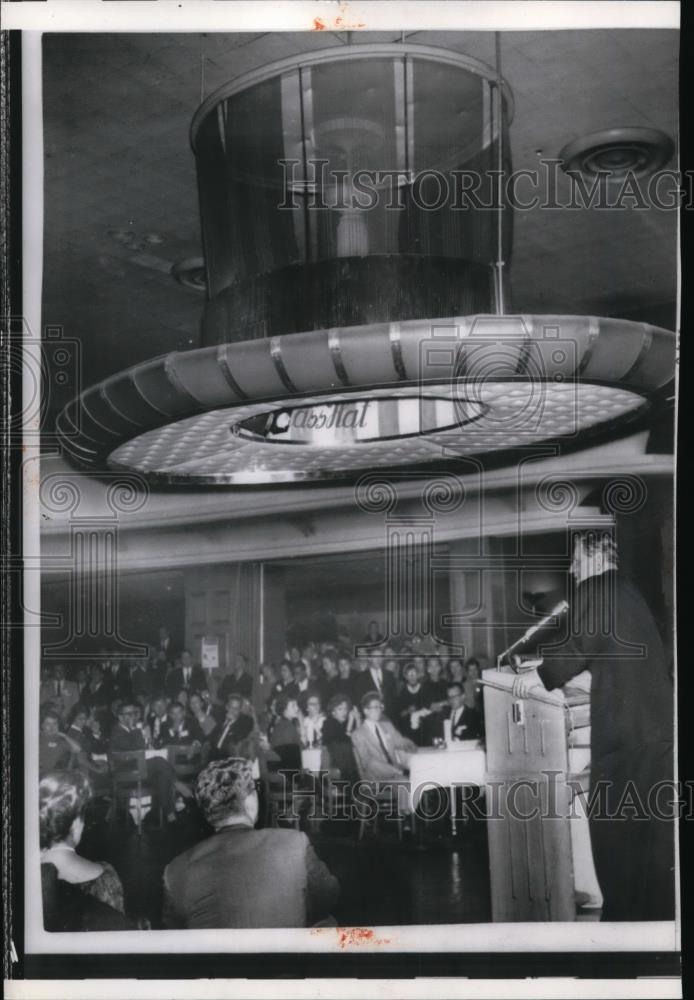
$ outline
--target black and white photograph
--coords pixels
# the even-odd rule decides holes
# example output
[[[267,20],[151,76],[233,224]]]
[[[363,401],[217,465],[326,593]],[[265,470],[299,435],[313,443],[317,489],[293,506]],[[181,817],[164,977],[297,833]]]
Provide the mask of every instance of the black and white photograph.
[[[113,977],[118,956],[131,956],[136,979],[151,955],[161,979],[240,975],[242,956],[313,956],[318,976],[343,963],[367,978],[378,960],[394,975],[489,975],[511,955],[548,957],[555,975],[671,975],[651,996],[678,996],[679,904],[675,611],[675,497],[680,209],[678,4],[621,4],[623,18],[540,23],[538,10],[597,5],[527,4],[526,20],[492,4],[240,4],[225,4],[221,23],[56,25],[21,33],[23,303],[12,310],[10,339],[21,346],[23,394],[14,445],[22,450],[23,751],[12,760],[12,781],[23,786],[22,847],[22,956],[29,979]]]

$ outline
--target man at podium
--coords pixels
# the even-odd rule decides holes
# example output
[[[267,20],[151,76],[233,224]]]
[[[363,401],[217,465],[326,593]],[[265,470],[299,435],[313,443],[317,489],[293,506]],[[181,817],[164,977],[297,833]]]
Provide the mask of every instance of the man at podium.
[[[595,869],[603,896],[602,920],[665,920],[674,919],[674,824],[668,812],[673,776],[673,690],[661,638],[652,613],[635,587],[618,576],[616,547],[609,532],[589,531],[576,536],[571,571],[577,584],[571,609],[568,639],[543,657],[541,666],[514,679],[513,696],[524,699],[538,685],[550,690],[561,686],[586,669],[591,673],[591,759],[589,824]]]

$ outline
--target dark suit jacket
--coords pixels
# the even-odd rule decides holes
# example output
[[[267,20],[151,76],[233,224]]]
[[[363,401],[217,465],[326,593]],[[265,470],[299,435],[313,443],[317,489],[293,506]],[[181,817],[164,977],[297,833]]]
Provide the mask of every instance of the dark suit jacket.
[[[122,663],[116,674],[110,669],[104,669],[104,685],[109,697],[109,703],[115,700],[130,697],[132,693],[132,687],[130,677],[130,672],[127,666]]]
[[[125,752],[145,749],[145,744],[142,730],[138,729],[126,730],[120,723],[116,723],[111,732],[110,743],[110,752]]]
[[[463,706],[461,711],[457,712],[452,729],[452,737],[456,740],[469,740],[480,739],[483,735],[483,724],[481,714],[476,708]],[[451,710],[448,706],[440,712],[433,713],[423,720],[427,742],[431,742],[434,738],[443,738],[443,723],[445,719],[451,718]]]
[[[147,702],[158,689],[157,679],[155,672],[147,668],[143,670],[136,668],[131,673],[130,680],[132,692],[135,697]]]
[[[212,757],[222,758],[232,756],[245,756],[244,751],[247,747],[248,739],[252,734],[254,727],[252,717],[242,713],[231,726],[225,736],[221,747],[218,745],[226,727],[226,720],[222,720],[215,728],[210,735],[209,742]]]
[[[163,746],[190,746],[194,741],[203,742],[204,736],[195,720],[187,720],[184,724],[180,732],[175,732],[173,728],[169,725],[164,726],[161,736]]]
[[[180,690],[185,689],[189,691],[201,691],[208,688],[208,679],[202,667],[198,665],[194,665],[191,670],[191,674],[189,683],[185,685],[183,668],[175,668],[170,671],[166,680],[166,690],[173,698]]]
[[[165,716],[159,720],[159,724],[157,727],[157,718],[154,713],[150,713],[147,718],[147,724],[150,729],[152,741],[152,746],[157,749],[162,747],[166,744],[163,742],[164,736],[168,728],[168,716]]]
[[[164,874],[164,923],[169,928],[245,928],[304,927],[327,916],[337,899],[339,888],[338,882],[314,852],[305,834],[297,831],[276,829],[255,830],[241,826],[225,828],[177,857],[166,868]]]
[[[247,673],[244,670],[238,678],[235,674],[229,674],[225,675],[221,682],[217,691],[217,698],[224,704],[231,694],[237,694],[244,698],[250,699],[253,688],[253,678]]]
[[[81,694],[81,701],[87,708],[102,709],[110,708],[112,688],[103,681],[95,691],[88,685]]]

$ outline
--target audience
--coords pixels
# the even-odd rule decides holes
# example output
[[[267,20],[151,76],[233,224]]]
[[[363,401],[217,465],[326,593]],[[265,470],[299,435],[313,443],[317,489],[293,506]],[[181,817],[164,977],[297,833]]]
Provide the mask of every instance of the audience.
[[[93,662],[61,663],[42,670],[39,763],[41,778],[54,781],[51,794],[41,781],[47,816],[54,795],[77,809],[68,826],[76,843],[81,832],[80,819],[90,787],[98,798],[110,799],[112,754],[136,751],[146,754],[147,782],[167,824],[179,824],[183,808],[179,796],[191,801],[191,786],[198,768],[221,767],[232,758],[250,762],[265,797],[272,772],[300,773],[304,788],[311,765],[302,750],[322,749],[321,767],[350,787],[359,778],[395,782],[400,812],[408,811],[408,767],[410,755],[444,737],[444,720],[450,719],[453,740],[482,739],[484,731],[479,663],[473,656],[464,663],[444,648],[413,638],[396,646],[384,644],[375,620],[366,633],[375,645],[353,660],[354,648],[328,641],[293,643],[279,664],[265,663],[251,671],[244,655],[235,655],[231,672],[217,671],[213,682],[186,648],[177,655],[165,626],[160,629],[158,644],[146,657],[125,661],[102,650]],[[72,890],[71,914],[75,912],[73,883],[103,885],[110,882],[109,866],[79,858],[73,871],[61,854],[70,850],[66,836],[46,843],[41,876],[53,902]],[[222,913],[222,923],[197,923],[198,916],[177,898],[171,926],[256,926],[243,921],[256,918]],[[122,892],[117,902],[94,898],[93,907],[109,906],[116,926],[133,926],[123,914]],[[178,885],[182,874],[178,859],[168,867],[169,886]],[[188,853],[204,866],[205,844],[216,843],[214,836]],[[94,912],[80,927],[110,920],[104,911]],[[185,772],[180,750],[188,748],[193,770]],[[74,790],[68,794],[63,786],[69,769]],[[267,906],[263,891],[250,909]],[[178,757],[167,757],[168,747],[177,748]]]
[[[270,828],[255,830],[259,807],[250,760],[232,758],[212,762],[198,775],[196,798],[201,811],[214,831],[213,835],[177,857],[166,868],[164,874],[164,923],[168,928],[269,928],[304,927],[325,919],[337,900],[339,889],[337,881],[313,850],[306,835],[299,831]]]

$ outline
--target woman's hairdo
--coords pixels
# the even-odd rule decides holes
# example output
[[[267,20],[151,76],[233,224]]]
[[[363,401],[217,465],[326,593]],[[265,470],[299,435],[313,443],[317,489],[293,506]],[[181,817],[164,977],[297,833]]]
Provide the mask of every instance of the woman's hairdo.
[[[73,707],[68,716],[68,722],[71,726],[80,715],[85,715],[89,718],[90,710],[85,704],[78,702]]]
[[[331,713],[340,705],[347,704],[348,710],[352,710],[352,702],[348,696],[339,693],[332,696],[328,702],[327,707],[327,711]]]
[[[40,843],[43,850],[65,840],[75,819],[81,816],[91,796],[91,789],[88,779],[79,771],[51,771],[46,773],[39,783],[39,811]]]
[[[418,669],[415,663],[411,659],[410,661],[405,662],[401,670],[401,676],[405,677],[410,670],[415,670],[418,674]]]
[[[279,716],[282,716],[291,702],[296,702],[298,705],[298,700],[296,696],[279,695],[276,702],[276,710]]]
[[[251,762],[244,758],[227,758],[208,764],[198,776],[195,793],[197,803],[206,819],[213,827],[217,827],[229,817],[243,812],[243,802],[255,789]]]

